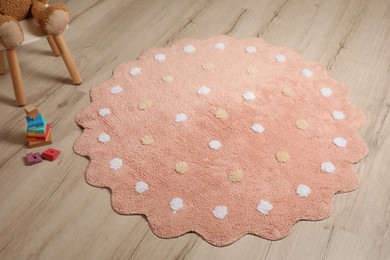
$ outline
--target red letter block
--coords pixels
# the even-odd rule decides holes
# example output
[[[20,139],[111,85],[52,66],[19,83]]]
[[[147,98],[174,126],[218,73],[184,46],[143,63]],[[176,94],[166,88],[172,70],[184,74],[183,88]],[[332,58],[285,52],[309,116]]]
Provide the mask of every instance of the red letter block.
[[[32,165],[42,162],[42,161],[41,157],[39,153],[29,153],[27,155],[26,154],[27,164],[31,166]]]
[[[44,159],[52,161],[56,159],[60,153],[60,151],[52,148],[51,148],[47,149],[47,150],[43,152],[42,157]]]

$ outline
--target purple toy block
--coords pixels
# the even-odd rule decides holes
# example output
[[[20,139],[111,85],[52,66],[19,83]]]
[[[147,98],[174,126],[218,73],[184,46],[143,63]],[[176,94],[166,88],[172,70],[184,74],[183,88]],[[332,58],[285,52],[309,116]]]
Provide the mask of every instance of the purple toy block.
[[[27,163],[29,166],[42,162],[42,159],[39,153],[35,152],[37,153],[29,153],[26,155]]]

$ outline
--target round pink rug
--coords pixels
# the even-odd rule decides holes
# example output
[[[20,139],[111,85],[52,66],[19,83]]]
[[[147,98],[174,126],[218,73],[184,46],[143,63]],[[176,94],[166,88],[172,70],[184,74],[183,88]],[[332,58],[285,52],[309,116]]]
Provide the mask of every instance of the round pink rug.
[[[112,192],[112,206],[119,214],[144,214],[155,234],[165,238],[177,237],[187,232],[196,232],[211,244],[221,246],[229,244],[248,233],[274,240],[285,237],[294,223],[300,220],[318,220],[330,216],[332,198],[335,193],[352,191],[358,187],[358,178],[351,166],[368,154],[367,146],[356,133],[365,120],[363,114],[347,102],[348,88],[332,79],[320,64],[305,61],[295,52],[287,48],[275,47],[257,38],[237,40],[224,36],[219,36],[204,40],[182,40],[169,47],[146,50],[137,60],[121,64],[115,69],[112,77],[91,90],[92,102],[77,115],[76,122],[85,129],[73,148],[77,153],[91,159],[85,178],[93,186],[109,188]]]

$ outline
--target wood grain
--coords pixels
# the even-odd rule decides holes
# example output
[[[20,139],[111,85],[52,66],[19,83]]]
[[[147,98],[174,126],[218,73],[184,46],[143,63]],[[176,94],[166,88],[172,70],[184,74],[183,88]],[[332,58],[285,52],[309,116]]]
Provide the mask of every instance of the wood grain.
[[[44,40],[19,48],[18,52],[28,103],[35,103],[53,127],[53,147],[63,151],[58,160],[29,167],[24,165],[24,156],[28,150],[24,147],[25,122],[23,108],[16,108],[8,66],[0,77],[0,232],[0,259],[303,259],[390,259],[390,137],[390,4],[388,0],[224,0],[131,0],[127,1],[113,0],[64,0],[73,14],[73,22],[64,35],[84,81],[81,86],[74,86],[61,59],[52,55],[49,44]],[[162,239],[155,236],[142,216],[119,216],[110,208],[110,191],[89,186],[83,178],[89,160],[73,154],[72,145],[82,131],[74,122],[74,115],[89,102],[89,90],[96,84],[108,78],[114,67],[124,61],[134,59],[147,48],[167,45],[181,38],[204,39],[219,34],[226,34],[239,39],[258,36],[275,45],[293,48],[306,59],[320,62],[328,68],[331,76],[351,87],[350,101],[366,113],[367,121],[359,133],[369,145],[370,155],[355,166],[361,181],[360,188],[354,192],[334,196],[332,217],[318,222],[298,222],[287,238],[273,242],[249,235],[230,246],[219,248],[211,246],[195,234],[189,234],[173,239]],[[46,148],[32,149],[40,152]]]

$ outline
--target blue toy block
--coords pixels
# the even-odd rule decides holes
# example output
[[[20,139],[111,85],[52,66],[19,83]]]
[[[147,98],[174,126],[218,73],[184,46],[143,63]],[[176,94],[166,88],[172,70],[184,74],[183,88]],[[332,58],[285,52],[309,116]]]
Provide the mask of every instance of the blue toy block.
[[[39,127],[44,125],[43,119],[40,113],[36,116],[35,120],[32,119],[26,116],[27,123],[28,127]]]
[[[38,134],[42,134],[45,133],[46,128],[47,124],[47,120],[44,118],[41,120],[43,121],[43,125],[38,127],[36,126],[31,127],[27,127],[26,133],[27,132],[34,132]]]

